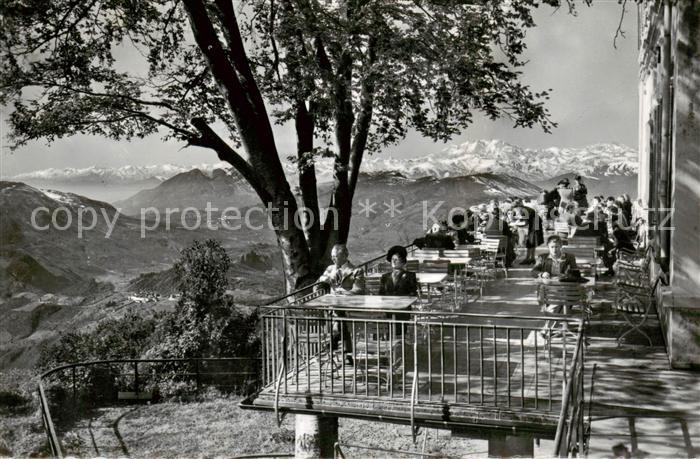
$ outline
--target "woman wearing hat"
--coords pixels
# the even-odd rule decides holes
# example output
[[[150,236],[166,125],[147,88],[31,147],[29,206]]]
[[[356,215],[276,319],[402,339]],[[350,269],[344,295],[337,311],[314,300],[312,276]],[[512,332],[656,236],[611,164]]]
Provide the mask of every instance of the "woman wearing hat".
[[[405,248],[397,245],[390,248],[385,259],[391,263],[392,271],[388,273],[383,274],[381,278],[379,292],[380,295],[394,296],[417,296],[417,283],[416,274],[405,269],[407,258],[407,252]]]

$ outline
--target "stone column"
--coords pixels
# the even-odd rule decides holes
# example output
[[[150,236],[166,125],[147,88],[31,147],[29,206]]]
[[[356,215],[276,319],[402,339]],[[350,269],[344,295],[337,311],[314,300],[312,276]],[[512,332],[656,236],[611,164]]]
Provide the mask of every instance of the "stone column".
[[[297,414],[295,417],[295,459],[333,458],[334,454],[334,445],[338,438],[338,418],[334,416],[308,415]]]
[[[532,436],[524,435],[516,435],[492,434],[488,440],[488,457],[493,458],[528,457],[533,457],[534,453],[534,442]]]

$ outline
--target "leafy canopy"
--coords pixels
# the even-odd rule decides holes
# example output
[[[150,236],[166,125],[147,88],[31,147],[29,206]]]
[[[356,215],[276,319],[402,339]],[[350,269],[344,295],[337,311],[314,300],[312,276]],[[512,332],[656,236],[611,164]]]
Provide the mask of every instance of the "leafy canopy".
[[[292,120],[300,100],[313,115],[316,146],[304,154],[331,153],[339,114],[338,95],[343,91],[351,97],[342,102],[352,109],[354,134],[366,129],[366,147],[371,152],[401,139],[410,128],[437,140],[446,140],[470,124],[477,109],[492,118],[507,116],[518,126],[540,125],[547,132],[553,125],[543,104],[548,92],[533,92],[518,80],[526,28],[534,26],[530,11],[541,3],[558,6],[559,0],[466,1],[462,0],[246,0],[237,2],[233,26],[230,22],[234,5],[225,0],[203,3],[213,27],[233,62],[233,32],[241,34],[255,81],[261,92],[276,123]],[[230,107],[222,79],[213,77],[191,30],[195,0],[87,0],[6,0],[0,7],[4,20],[1,34],[0,103],[15,107],[9,117],[12,146],[17,147],[36,139],[52,140],[82,132],[117,139],[130,139],[158,133],[197,145],[199,134],[190,124],[194,118],[204,119],[237,143],[239,122]]]

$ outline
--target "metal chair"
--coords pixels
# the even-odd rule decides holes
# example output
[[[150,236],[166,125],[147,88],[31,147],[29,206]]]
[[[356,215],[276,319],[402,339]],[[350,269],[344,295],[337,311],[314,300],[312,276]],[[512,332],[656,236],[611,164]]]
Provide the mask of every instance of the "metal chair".
[[[481,243],[482,264],[486,269],[486,273],[491,274],[492,272],[494,280],[496,277],[496,272],[499,270],[503,270],[506,280],[508,277],[508,270],[506,265],[505,242],[505,236],[496,238],[490,237],[483,239]]]
[[[414,272],[418,272],[419,266],[419,260],[415,259],[411,259],[413,260],[407,260],[405,268],[408,271]]]
[[[568,239],[570,232],[570,228],[568,223],[560,221],[554,221],[554,232],[555,234],[560,236],[563,240],[568,240]]]
[[[459,258],[469,258],[472,260],[463,267],[454,269],[455,297],[455,305],[458,306],[458,294],[460,291],[467,302],[469,292],[478,292],[478,297],[481,297],[483,293],[483,278],[482,274],[483,268],[480,263],[481,251],[479,247],[466,248],[451,250],[444,250],[443,257],[449,259],[450,257]]]
[[[358,374],[358,382],[364,381],[367,386],[376,384],[378,396],[383,385],[389,390],[397,370],[401,364],[401,338],[396,336],[392,331],[391,324],[377,321],[368,323],[369,327],[365,336],[363,328],[358,335],[354,347],[354,364]]]
[[[620,313],[628,325],[628,329],[623,331],[617,338],[618,347],[625,336],[635,331],[645,337],[651,347],[653,343],[650,337],[642,328],[648,319],[656,303],[656,292],[660,283],[666,278],[664,274],[659,268],[656,274],[649,273],[653,278],[640,278],[637,271],[630,272],[628,267],[619,266],[616,270],[616,277],[615,282],[616,294],[613,306],[614,311]]]
[[[297,361],[292,365],[313,373],[317,370],[322,384],[326,384],[343,365],[344,355],[342,345],[333,342],[333,333],[332,324],[327,311],[305,309],[302,313],[303,317],[293,318],[289,321],[288,335],[290,348],[288,354],[292,359]]]
[[[423,260],[419,265],[419,272],[426,273],[433,273],[448,274],[449,270],[449,260]],[[432,288],[441,298],[443,303],[446,292],[446,285],[445,283],[437,285],[433,284],[429,285],[419,285],[419,295],[422,299],[423,288],[425,287],[429,303],[432,298]]]
[[[568,316],[570,310],[577,306],[581,308],[581,313],[584,319],[588,319],[591,312],[586,291],[582,285],[577,283],[546,283],[540,285],[540,293],[539,298],[541,306],[553,309],[555,314],[561,312],[564,316]],[[577,336],[568,330],[568,323],[564,320],[563,325],[563,332],[573,337]]]

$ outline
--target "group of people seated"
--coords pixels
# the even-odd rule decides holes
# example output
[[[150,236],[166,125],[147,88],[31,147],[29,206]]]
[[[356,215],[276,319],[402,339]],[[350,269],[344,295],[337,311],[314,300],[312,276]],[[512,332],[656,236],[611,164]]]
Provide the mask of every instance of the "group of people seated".
[[[508,198],[502,201],[493,198],[489,203],[473,206],[464,214],[452,215],[450,221],[444,219],[435,223],[423,237],[417,239],[413,242],[418,248],[453,249],[458,245],[476,243],[475,234],[480,233],[486,236],[506,236],[506,267],[510,267],[516,258],[515,246],[526,248],[525,257],[520,261],[520,265],[535,265],[534,271],[538,271],[547,264],[542,256],[535,258],[535,250],[545,242],[544,233],[545,228],[553,228],[556,221],[565,222],[570,230],[569,236],[598,236],[603,248],[602,259],[607,270],[604,275],[614,275],[613,266],[620,251],[635,251],[634,233],[638,226],[644,223],[644,215],[639,201],[633,204],[627,194],[616,197],[593,196],[589,201],[587,188],[581,176],[575,176],[572,188],[568,178],[560,180],[556,189],[549,192],[544,190],[539,202],[527,201],[517,197]],[[333,262],[318,280],[328,286],[333,294],[355,294],[364,293],[364,274],[348,261],[348,251],[344,244],[334,246],[331,255]],[[386,258],[392,268],[391,272],[384,274],[381,279],[380,295],[417,295],[417,286],[415,274],[405,270],[407,256],[406,249],[400,245],[389,248]],[[557,244],[561,249],[562,239],[549,237],[546,245]],[[566,268],[570,264],[566,262],[562,265]],[[544,258],[551,260],[552,248],[549,257]]]
[[[343,295],[359,295],[365,293],[365,285],[364,270],[356,268],[349,260],[349,253],[345,244],[336,244],[331,251],[331,258],[333,262],[318,279],[319,287],[325,286],[332,294]],[[402,246],[397,245],[390,248],[385,258],[391,265],[391,271],[382,275],[380,282],[379,294],[389,296],[417,296],[418,285],[415,272],[406,270],[407,258],[407,250]]]
[[[535,257],[535,250],[544,243],[544,230],[557,220],[566,222],[571,231],[570,236],[598,236],[604,249],[602,259],[608,270],[605,274],[613,274],[613,266],[620,251],[636,251],[631,235],[629,222],[639,225],[644,219],[640,201],[633,204],[626,194],[617,198],[594,196],[589,203],[586,186],[579,175],[574,180],[574,186],[570,189],[568,178],[560,181],[556,190],[556,196],[545,190],[539,202],[527,202],[517,197],[505,199],[502,203],[494,199],[488,204],[473,206],[464,214],[453,215],[450,222],[443,220],[433,225],[424,237],[415,240],[414,244],[420,248],[453,249],[459,244],[476,243],[475,234],[506,236],[506,266],[510,266],[515,259],[515,245],[526,249],[526,256],[520,261],[521,265],[533,264],[532,276],[542,279],[580,275],[574,255],[564,252],[562,238],[555,234],[547,239],[548,252]],[[333,262],[318,279],[319,285],[325,285],[331,293],[339,295],[352,295],[365,294],[365,272],[349,262],[347,246],[338,243],[332,248],[331,257]],[[378,294],[390,296],[417,296],[418,288],[416,273],[406,270],[407,250],[397,244],[388,250],[386,257],[392,269],[381,276]],[[548,207],[553,203],[554,212]]]
[[[349,253],[345,244],[335,244],[331,252],[331,258],[333,262],[318,279],[318,288],[328,288],[331,293],[337,295],[360,295],[365,294],[365,279],[364,270],[356,267],[349,260]],[[382,275],[380,283],[379,294],[389,296],[417,296],[418,285],[415,272],[406,271],[407,257],[407,252],[405,248],[397,245],[390,248],[386,256],[387,261],[391,263],[391,271]],[[353,365],[353,360],[351,355],[353,338],[344,322],[340,327],[336,321],[333,331],[333,346],[338,347],[341,342],[346,363]],[[345,313],[341,309],[334,312],[337,317],[345,317]],[[398,334],[400,329],[396,329]]]

